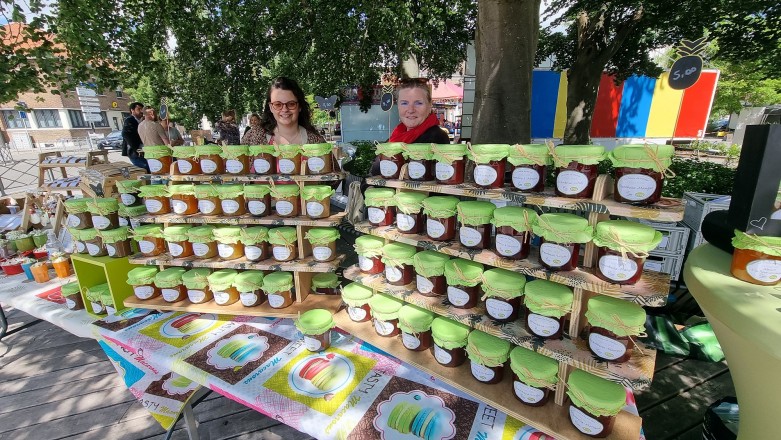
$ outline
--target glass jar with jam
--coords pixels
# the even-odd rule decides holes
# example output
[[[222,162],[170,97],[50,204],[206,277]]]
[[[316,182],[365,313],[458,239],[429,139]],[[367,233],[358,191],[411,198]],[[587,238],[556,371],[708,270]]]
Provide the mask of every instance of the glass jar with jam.
[[[399,312],[405,301],[403,301],[388,295],[380,293],[375,293],[369,300],[374,328],[377,334],[384,337],[393,337],[400,334],[400,330],[398,326]]]
[[[120,205],[118,210],[119,220],[119,226],[128,226],[132,228],[136,228],[141,224],[140,217],[147,214],[146,206],[143,204],[136,206],[130,206]]]
[[[81,254],[87,254],[86,245],[81,237],[81,233],[84,229],[81,230],[68,228],[68,232],[69,232],[72,238],[74,247],[74,252]]]
[[[510,145],[506,144],[478,144],[472,145],[468,144],[468,158],[474,163],[473,178],[476,185],[483,188],[502,188],[504,184],[506,161]]]
[[[432,157],[435,162],[434,172],[437,182],[442,185],[458,185],[464,183],[465,169],[465,156],[467,152],[467,146],[464,144],[432,144]]]
[[[415,254],[413,258],[413,265],[416,275],[416,284],[417,290],[421,295],[430,297],[439,296],[443,296],[447,294],[447,282],[444,275],[445,263],[450,260],[450,256],[434,251],[426,250]]]
[[[61,286],[61,296],[65,299],[66,307],[70,310],[84,310],[84,304],[82,299],[81,294],[80,288],[78,282],[72,282]]]
[[[321,219],[330,217],[330,201],[331,197],[335,192],[330,186],[324,185],[307,185],[302,187],[301,193],[301,197],[304,202],[305,210],[307,216],[312,219]]]
[[[247,204],[247,211],[254,217],[260,218],[269,215],[271,211],[271,197],[270,193],[271,189],[269,185],[257,184],[244,184],[244,197]]]
[[[595,145],[562,145],[555,148],[551,153],[556,171],[556,181],[555,192],[557,196],[573,198],[591,198],[593,195],[594,185],[599,174],[598,163],[605,158],[604,146]]]
[[[250,145],[248,151],[250,158],[250,172],[254,174],[263,175],[268,175],[276,173],[276,159],[274,155],[274,145]]]
[[[80,233],[80,238],[83,242],[89,255],[94,257],[105,256],[107,255],[107,251],[102,241],[102,238],[98,235],[99,231],[95,228],[82,230]]]
[[[64,206],[67,213],[66,226],[71,229],[80,230],[93,228],[92,221],[92,216],[87,205],[89,200],[86,198],[72,198],[64,202]]]
[[[104,293],[109,290],[108,284],[105,283],[85,288],[85,295],[90,305],[90,309],[94,315],[103,315],[107,314],[106,306],[104,305],[102,301]]]
[[[170,255],[175,258],[185,258],[193,255],[193,247],[189,240],[189,231],[194,227],[191,225],[186,224],[182,225],[173,225],[165,227],[163,233],[165,239],[167,243],[168,250]]]
[[[269,228],[262,226],[255,226],[251,227],[243,227],[241,230],[240,242],[244,245],[244,255],[247,260],[251,262],[256,262],[265,260],[271,257],[270,249],[268,241],[268,236]]]
[[[548,167],[552,165],[552,160],[547,146],[542,144],[517,144],[510,147],[507,159],[511,173],[510,180],[513,188],[523,192],[543,192],[544,190]]]
[[[476,306],[481,295],[479,285],[482,281],[483,277],[483,265],[476,262],[459,258],[449,260],[445,263],[444,274],[448,284],[447,291],[447,297],[449,302],[456,308],[469,309]]]
[[[457,206],[460,200],[453,196],[433,196],[425,198],[421,203],[423,207],[423,212],[426,216],[426,235],[431,239],[437,241],[449,241],[455,238],[457,220],[456,216],[457,212]]]
[[[201,174],[201,170],[195,146],[183,146],[176,146],[172,147],[172,157],[176,160],[175,162],[174,173],[178,175],[196,175]]]
[[[240,175],[248,174],[250,169],[249,154],[249,146],[245,145],[224,145],[222,148],[222,156],[225,166],[225,170],[227,174]]]
[[[466,361],[466,348],[468,341],[468,336],[471,330],[468,326],[452,320],[442,317],[436,317],[433,321],[431,326],[432,338],[434,343],[433,350],[433,354],[437,362],[444,367],[459,367]]]
[[[154,175],[169,175],[171,171],[171,166],[173,159],[171,149],[167,146],[161,145],[159,146],[144,146],[143,151],[144,157],[147,161],[150,173]]]
[[[303,313],[295,322],[297,329],[302,333],[306,349],[311,352],[319,352],[328,349],[331,344],[331,330],[335,325],[332,312],[324,309],[313,309]]]
[[[319,175],[331,173],[333,169],[332,154],[333,146],[329,143],[321,143],[317,144],[305,144],[301,146],[302,154],[302,158],[306,164],[306,174],[311,175]]]
[[[187,298],[187,289],[182,283],[182,275],[188,270],[181,267],[170,267],[159,272],[155,277],[155,285],[160,289],[163,299],[169,303],[175,303],[183,300]]]
[[[221,201],[219,197],[219,192],[216,185],[207,183],[194,186],[194,194],[197,199],[198,210],[202,215],[217,216],[222,215]]]
[[[396,226],[399,231],[405,234],[420,234],[425,227],[422,201],[428,197],[426,193],[412,191],[408,192],[400,192],[395,195],[396,211]]]
[[[593,438],[604,438],[609,436],[613,431],[616,417],[626,403],[626,392],[623,386],[615,382],[610,381],[580,370],[573,370],[567,380],[567,395],[569,399],[568,411],[571,423],[580,432]]]
[[[367,188],[364,194],[364,203],[367,209],[367,216],[371,225],[376,227],[393,225],[395,218],[396,210],[395,203],[395,190],[388,188]]]
[[[600,222],[596,225],[593,240],[598,249],[597,276],[608,282],[623,285],[633,285],[641,278],[645,260],[649,252],[657,247],[663,238],[662,234],[650,226],[641,223],[624,220],[609,220]]]
[[[481,286],[484,295],[483,297],[488,315],[494,320],[500,323],[503,323],[515,321],[519,316],[522,308],[522,297],[526,279],[524,275],[505,269],[497,268],[488,270],[483,273],[483,282]]]
[[[322,262],[328,262],[333,260],[336,256],[336,242],[340,237],[340,233],[338,229],[329,227],[329,228],[322,227],[324,228],[312,228],[307,231],[304,238],[308,241],[312,249],[312,256],[315,261]]]
[[[661,198],[662,189],[665,177],[674,177],[675,175],[670,168],[675,151],[673,145],[624,145],[618,146],[607,154],[613,165],[615,173],[613,197],[617,202],[639,205],[648,205],[658,202]]]
[[[300,188],[298,184],[292,182],[285,184],[279,184],[271,185],[270,189],[270,193],[274,206],[274,210],[278,216],[288,218],[300,216]]]
[[[339,278],[336,274],[332,272],[326,273],[318,273],[313,276],[311,282],[311,288],[313,293],[323,295],[338,295],[340,283]]]
[[[92,223],[94,228],[99,231],[110,229],[114,229],[119,227],[118,202],[116,198],[96,198],[90,200],[87,205],[92,215]]]
[[[781,279],[781,237],[758,236],[735,230],[735,234],[732,240],[734,250],[731,265],[731,274],[739,280],[758,285],[771,286],[778,284]]]
[[[492,221],[493,217],[493,213],[496,207],[493,203],[485,201],[464,201],[458,203],[457,207],[459,227],[459,241],[464,247],[475,249],[487,249],[491,247],[491,237],[493,229]]]
[[[408,164],[406,177],[410,180],[419,182],[424,181],[435,181],[434,172],[435,163],[433,157],[432,144],[428,143],[418,143],[416,144],[404,144],[402,153]]]
[[[201,226],[193,227],[187,231],[188,241],[192,244],[193,254],[197,259],[207,259],[215,257],[218,255],[217,243],[213,233],[215,226],[209,225],[205,225]]]
[[[178,184],[169,186],[169,192],[171,200],[171,208],[174,214],[181,215],[191,215],[199,212],[198,205],[198,201],[194,189],[195,185],[191,184]]]
[[[399,310],[398,319],[398,326],[401,331],[402,343],[407,350],[416,351],[424,351],[430,349],[432,345],[431,329],[431,325],[435,317],[434,313],[425,309],[410,304],[406,304]]]
[[[544,268],[553,271],[569,271],[577,268],[579,255],[581,246],[591,241],[593,234],[593,228],[588,224],[588,220],[573,214],[565,213],[547,213],[538,216],[533,227],[534,234],[541,237],[540,251],[540,262]]]
[[[271,229],[268,232],[268,240],[272,248],[271,253],[275,261],[282,262],[286,262],[298,259],[297,236],[297,231],[295,227],[280,227]]]
[[[399,179],[402,166],[406,163],[405,159],[402,153],[404,148],[404,144],[400,142],[391,142],[389,143],[376,143],[376,154],[379,159],[379,163],[380,175],[386,179]]]
[[[222,153],[222,147],[219,145],[196,145],[195,150],[202,174],[209,175],[216,175],[223,174],[225,171],[224,161],[221,155]]]
[[[124,226],[109,230],[99,231],[99,235],[106,250],[108,256],[114,258],[122,258],[131,256],[133,253],[130,237],[131,233],[128,226]]]
[[[117,190],[119,194],[122,205],[127,206],[138,206],[143,204],[143,200],[138,195],[139,189],[145,182],[141,180],[131,180],[120,180],[116,181]]]
[[[213,235],[217,243],[218,254],[221,260],[226,261],[234,260],[244,256],[244,246],[241,241],[241,226],[218,226],[213,231]]]
[[[273,308],[278,309],[286,308],[292,304],[294,299],[294,285],[293,274],[289,272],[274,272],[265,276],[263,282],[263,290],[266,294],[269,305]]]
[[[364,235],[356,238],[354,248],[358,257],[358,265],[361,271],[366,274],[376,274],[384,272],[384,263],[382,263],[382,249],[385,243],[381,238],[368,235]]]
[[[266,296],[262,289],[264,275],[262,271],[256,270],[247,270],[239,273],[235,278],[233,284],[239,293],[240,302],[245,307],[253,307],[261,304],[266,301]]]
[[[512,346],[510,342],[484,332],[477,330],[473,330],[469,335],[466,350],[468,356],[470,360],[470,368],[473,377],[480,382],[487,384],[495,384],[501,382],[504,377],[504,370],[505,364],[509,358],[510,351]]]
[[[531,244],[532,226],[536,221],[537,215],[535,211],[531,209],[514,206],[504,206],[496,209],[493,213],[493,217],[492,222],[496,229],[496,233],[493,248],[498,255],[511,260],[519,260],[526,259],[529,255]]]
[[[138,243],[138,247],[143,256],[148,257],[158,256],[166,251],[166,243],[164,238],[162,225],[154,224],[148,224],[137,227],[133,230],[133,239]]]
[[[287,175],[297,175],[301,174],[301,145],[291,144],[285,144],[283,145],[274,145],[274,154],[276,158],[277,167],[276,174]]]
[[[207,303],[213,299],[213,295],[208,282],[208,276],[213,272],[208,268],[194,268],[182,274],[182,283],[187,289],[188,300],[194,304],[200,304]]]
[[[569,287],[546,280],[537,279],[527,283],[524,289],[524,304],[526,308],[526,329],[532,334],[547,339],[561,339],[564,332],[566,323],[571,312],[574,295]]]
[[[407,244],[393,242],[385,245],[382,250],[382,261],[385,267],[385,277],[389,285],[400,286],[404,286],[412,282],[414,273],[413,264],[413,258],[417,251],[415,247]]]
[[[589,299],[585,316],[589,324],[588,335],[587,337],[590,351],[598,358],[606,361],[618,363],[629,361],[635,345],[633,338],[644,332],[646,316],[645,310],[637,304],[616,298],[601,295]]]
[[[368,303],[374,294],[372,289],[356,282],[352,282],[341,289],[341,293],[342,299],[347,306],[347,313],[351,320],[355,322],[365,322],[371,320],[371,309]]]
[[[166,185],[158,184],[152,184],[148,185],[145,185],[139,188],[139,196],[143,198],[147,213],[156,215],[169,214],[171,211],[171,206],[169,196],[169,190]]]
[[[223,216],[232,217],[237,217],[246,214],[246,203],[244,197],[244,185],[238,184],[225,184],[221,185],[215,185],[220,201],[221,210]]]
[[[558,372],[559,366],[557,361],[553,359],[525,348],[516,346],[510,353],[510,366],[513,373],[513,394],[521,403],[534,407],[544,406],[548,401],[558,380]]]
[[[160,289],[154,285],[155,277],[159,271],[158,268],[149,266],[142,266],[131,269],[127,275],[127,284],[133,287],[134,294],[138,299],[143,300],[151,299],[160,295]]]
[[[239,293],[234,284],[235,279],[238,274],[238,271],[231,269],[221,269],[212,273],[207,277],[210,289],[213,295],[214,301],[217,305],[226,306],[236,303],[240,298]]]

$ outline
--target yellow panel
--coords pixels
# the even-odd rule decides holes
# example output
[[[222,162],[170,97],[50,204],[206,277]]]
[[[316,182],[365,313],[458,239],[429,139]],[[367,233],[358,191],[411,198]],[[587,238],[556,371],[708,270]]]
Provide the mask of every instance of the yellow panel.
[[[646,137],[672,137],[674,131],[677,118],[683,96],[683,90],[676,90],[669,87],[668,82],[669,72],[664,72],[656,82],[646,129]]]
[[[566,70],[561,72],[556,109],[554,124],[554,138],[563,138],[566,124],[567,116],[567,72]]]

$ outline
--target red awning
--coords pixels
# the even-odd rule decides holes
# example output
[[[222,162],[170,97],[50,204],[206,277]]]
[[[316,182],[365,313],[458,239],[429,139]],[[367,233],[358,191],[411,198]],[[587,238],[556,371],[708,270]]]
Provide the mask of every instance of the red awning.
[[[451,82],[445,81],[440,81],[438,86],[433,88],[432,93],[432,100],[450,99],[463,99],[463,88]]]

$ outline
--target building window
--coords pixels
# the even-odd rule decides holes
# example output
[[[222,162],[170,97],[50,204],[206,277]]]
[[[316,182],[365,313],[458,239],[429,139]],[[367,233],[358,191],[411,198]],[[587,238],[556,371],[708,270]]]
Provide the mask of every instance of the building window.
[[[85,122],[81,111],[77,110],[68,110],[69,117],[71,124],[71,128],[88,128],[91,126],[86,122]]]
[[[107,117],[107,115],[105,111],[101,111],[100,114],[101,118],[101,122],[95,122],[94,125],[95,127],[106,128],[104,127],[109,127],[109,123]]]
[[[57,128],[62,127],[62,121],[61,123],[59,112],[56,110],[34,110],[34,114],[39,128]]]
[[[2,117],[7,128],[10,129],[19,129],[30,128],[29,121],[26,116],[25,118],[20,117],[20,112],[15,110],[2,110]]]
[[[119,98],[123,98],[123,92],[120,90],[116,90],[116,97]]]

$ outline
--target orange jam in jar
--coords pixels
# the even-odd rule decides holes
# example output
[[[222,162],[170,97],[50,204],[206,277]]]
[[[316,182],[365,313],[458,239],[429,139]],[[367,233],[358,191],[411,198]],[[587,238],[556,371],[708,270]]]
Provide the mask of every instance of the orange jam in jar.
[[[297,237],[297,231],[295,227],[280,227],[278,228],[270,229],[268,233],[268,240],[272,247],[272,255],[274,259],[279,262],[285,262],[294,260],[298,258]]]
[[[260,218],[269,215],[271,211],[271,203],[270,186],[261,184],[244,184],[244,196],[247,206],[247,211],[254,217]]]
[[[141,180],[118,180],[116,183],[117,191],[120,195],[120,201],[125,206],[138,206],[143,204],[142,200],[138,195],[139,189],[145,182]]]
[[[222,157],[224,161],[226,173],[228,174],[241,175],[248,174],[250,169],[249,154],[249,147],[246,145],[226,145],[222,147]]]
[[[199,162],[202,174],[213,175],[223,174],[225,171],[225,167],[223,159],[221,155],[222,153],[222,147],[218,145],[195,145],[195,151],[198,156],[198,162]]]
[[[171,208],[175,215],[191,215],[199,212],[198,205],[198,200],[194,193],[194,184],[181,184],[177,185],[169,185],[169,192],[171,199]]]
[[[218,254],[221,260],[229,261],[230,260],[234,260],[244,256],[244,245],[240,242],[242,227],[240,226],[219,226],[212,231],[217,243]]]
[[[208,225],[193,227],[187,231],[188,240],[192,245],[194,256],[200,259],[207,259],[212,258],[218,255],[217,244],[213,232],[216,226]]]
[[[271,257],[268,240],[268,235],[269,229],[264,226],[254,226],[252,227],[246,227],[242,228],[240,238],[241,243],[244,245],[244,255],[248,261],[253,262],[262,261]]]
[[[194,268],[182,274],[182,283],[187,289],[187,293],[189,301],[194,304],[199,304],[206,303],[212,300],[213,296],[208,283],[208,276],[213,272],[208,268]]]
[[[289,144],[283,145],[275,145],[274,147],[277,165],[277,173],[284,175],[297,175],[301,174],[301,145]]]
[[[173,149],[172,155],[176,160],[174,172],[179,175],[196,175],[201,174],[200,164],[199,164],[197,155],[194,146],[176,146],[171,148]]]
[[[189,240],[188,231],[192,229],[192,225],[173,225],[167,227],[163,230],[163,234],[168,246],[169,254],[175,258],[185,258],[193,255],[193,248]]]
[[[306,174],[315,175],[319,175],[331,173],[333,169],[332,158],[332,154],[333,146],[329,143],[322,143],[318,144],[305,144],[301,147],[303,159],[306,161]]]
[[[155,224],[149,224],[147,225],[141,225],[133,230],[134,238],[137,241],[139,249],[143,256],[148,257],[156,256],[162,254],[166,249],[166,243],[164,238],[162,226]]]
[[[166,185],[158,184],[152,184],[140,187],[139,192],[139,196],[143,198],[148,213],[151,214],[158,215],[167,214],[171,212],[170,196],[168,187]]]
[[[237,217],[246,214],[246,203],[244,197],[244,185],[238,184],[224,184],[222,185],[215,185],[219,197],[222,214],[227,217]]]
[[[781,237],[758,236],[741,232],[736,230],[732,242],[734,249],[731,267],[731,272],[733,276],[743,281],[758,285],[771,286],[778,284],[781,279]]]
[[[274,157],[275,151],[273,145],[251,145],[249,148],[248,153],[250,157],[250,172],[259,175],[265,175],[274,174],[276,171],[276,158]]]
[[[169,303],[175,303],[183,300],[187,298],[187,289],[182,283],[182,275],[188,270],[181,267],[171,267],[157,273],[155,277],[155,286],[159,288],[164,300]]]
[[[263,291],[266,293],[268,302],[271,307],[277,309],[285,308],[289,306],[293,303],[294,287],[293,274],[289,272],[274,272],[263,277]]]
[[[239,293],[234,284],[235,279],[238,274],[238,271],[231,269],[222,269],[214,272],[207,277],[210,289],[211,290],[216,304],[222,306],[227,306],[237,302],[240,298]]]
[[[301,195],[306,211],[306,215],[312,219],[320,219],[330,217],[330,201],[331,197],[335,192],[329,185],[307,185],[302,188]]]
[[[194,185],[194,194],[197,199],[198,210],[202,215],[217,216],[222,215],[221,201],[219,197],[219,192],[216,185],[205,183],[207,184]]]
[[[312,256],[315,261],[322,262],[328,262],[336,259],[336,241],[340,236],[339,229],[328,227],[317,227],[308,230],[305,235],[305,239],[310,243],[312,250]]]
[[[280,184],[272,185],[270,189],[271,198],[273,199],[274,207],[277,214],[282,217],[298,217],[300,214],[300,187],[295,183],[290,183],[288,184]]]
[[[173,161],[171,150],[168,146],[144,146],[143,151],[144,157],[147,161],[151,175],[168,175],[171,170],[171,165]]]

